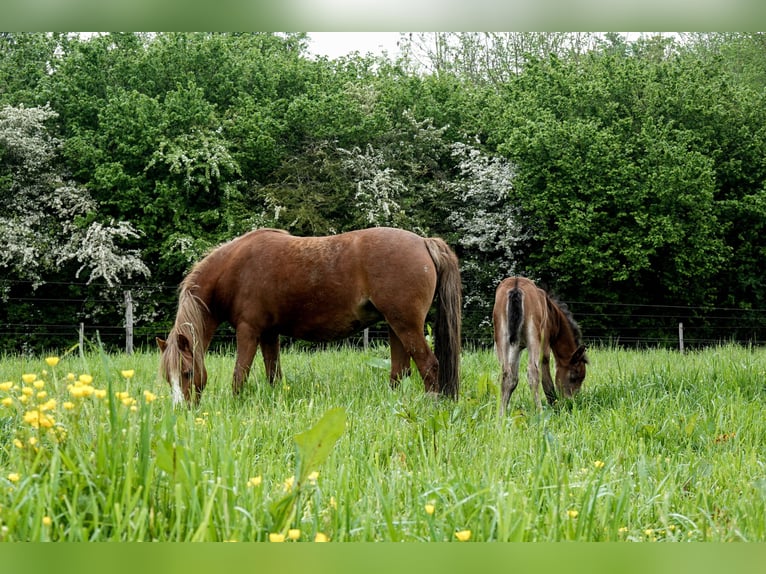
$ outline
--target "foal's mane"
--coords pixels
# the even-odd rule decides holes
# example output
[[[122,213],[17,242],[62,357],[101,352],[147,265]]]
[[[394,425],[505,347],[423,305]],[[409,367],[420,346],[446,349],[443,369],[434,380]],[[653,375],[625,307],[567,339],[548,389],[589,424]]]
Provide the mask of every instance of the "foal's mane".
[[[561,301],[551,294],[547,294],[548,299],[553,306],[559,310],[567,322],[571,330],[577,345],[578,346],[582,345],[582,332],[580,327],[574,318],[568,306],[565,302]]]

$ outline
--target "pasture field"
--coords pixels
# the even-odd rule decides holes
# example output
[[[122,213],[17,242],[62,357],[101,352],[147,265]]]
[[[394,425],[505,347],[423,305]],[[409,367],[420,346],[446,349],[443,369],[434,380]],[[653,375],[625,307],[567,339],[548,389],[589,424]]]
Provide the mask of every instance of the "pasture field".
[[[581,394],[573,401],[536,413],[524,375],[505,417],[498,416],[498,363],[490,350],[464,351],[459,401],[425,396],[418,376],[407,379],[394,391],[388,386],[387,346],[374,346],[368,351],[345,348],[316,351],[294,348],[283,351],[284,382],[271,387],[265,381],[260,354],[242,397],[231,397],[232,354],[208,354],[209,383],[198,408],[172,408],[168,385],[157,377],[158,353],[149,351],[129,356],[98,351],[62,353],[58,362],[40,357],[0,356],[0,540],[7,541],[425,541],[766,541],[766,349],[725,346],[687,353],[591,348],[589,371]]]

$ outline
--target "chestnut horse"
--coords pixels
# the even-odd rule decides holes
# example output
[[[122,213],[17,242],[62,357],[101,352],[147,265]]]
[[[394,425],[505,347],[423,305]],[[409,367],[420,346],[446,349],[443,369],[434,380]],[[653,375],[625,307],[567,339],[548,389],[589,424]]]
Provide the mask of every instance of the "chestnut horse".
[[[506,411],[511,395],[517,386],[520,352],[528,347],[528,381],[538,410],[543,409],[539,393],[539,381],[541,371],[543,389],[549,404],[553,405],[557,398],[550,372],[550,355],[552,349],[556,366],[556,387],[565,397],[570,398],[579,391],[586,374],[587,356],[580,329],[566,306],[552,298],[529,279],[521,277],[509,277],[497,286],[493,314],[495,349],[502,368],[502,394],[501,413]]]
[[[203,357],[219,324],[229,322],[236,331],[236,359],[233,377],[233,393],[240,393],[259,345],[262,353],[269,383],[282,376],[279,360],[281,335],[317,342],[341,339],[383,320],[388,323],[391,354],[391,386],[410,373],[410,358],[415,362],[427,391],[458,398],[461,308],[461,281],[457,257],[442,239],[424,238],[405,230],[379,227],[323,237],[295,237],[282,230],[266,229],[255,230],[216,248],[194,266],[180,285],[177,317],[166,341],[158,340],[162,353],[160,370],[171,386],[173,402],[197,402],[208,380]],[[438,301],[434,331],[434,353],[424,335],[425,319],[435,297]]]

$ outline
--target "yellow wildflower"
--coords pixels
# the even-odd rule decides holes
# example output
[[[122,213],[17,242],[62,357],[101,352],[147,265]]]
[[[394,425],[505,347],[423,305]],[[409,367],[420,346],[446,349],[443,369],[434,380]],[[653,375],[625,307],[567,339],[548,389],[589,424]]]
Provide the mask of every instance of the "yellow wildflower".
[[[83,374],[79,375],[78,380],[82,383],[86,385],[90,385],[92,383],[93,379],[92,375],[86,374]]]
[[[571,509],[567,511],[568,517],[574,519],[578,517],[579,513],[576,509]]]
[[[317,532],[314,541],[317,542],[329,542],[329,539],[327,535],[321,532]]]
[[[0,383],[0,390],[5,391],[10,391],[13,387],[14,384],[13,381],[5,381],[7,382]]]
[[[84,388],[83,386],[73,385],[69,385],[68,388],[69,392],[72,397],[78,398],[82,398],[84,395]]]
[[[37,399],[43,399],[47,397],[47,391],[39,391],[36,396]]]
[[[29,387],[26,387],[22,388],[22,394],[26,396],[29,396],[33,394],[34,392],[35,391],[31,388]]]
[[[75,376],[74,373],[70,373],[72,372],[68,373],[66,378],[70,381],[74,381],[75,380]]]
[[[597,460],[593,462],[595,468],[599,469],[603,468],[605,464],[604,462],[600,460]]]
[[[36,379],[37,375],[33,373],[29,374],[22,374],[22,379],[25,383],[29,384],[33,383]]]
[[[319,473],[318,471],[314,471],[307,476],[309,477],[307,477],[310,482],[315,483],[318,479]]]
[[[270,533],[269,536],[269,541],[272,542],[284,542],[285,538],[285,535],[280,533]]]
[[[69,401],[65,401],[62,406],[67,410],[71,410],[75,407],[74,403],[73,403]]]
[[[331,508],[336,509],[337,509],[337,502],[334,496],[331,496],[330,498],[329,505]]]
[[[132,369],[128,370],[122,370],[121,373],[124,378],[129,379],[133,377],[135,373],[136,372]]]
[[[28,439],[28,443],[32,446],[34,446],[38,443],[38,439],[37,438],[33,436]]]
[[[15,446],[20,449],[24,448],[24,445],[20,439],[17,438],[13,440],[14,447]]]
[[[19,401],[23,404],[25,404],[27,403],[29,399],[27,395],[23,395],[19,397]]]
[[[301,535],[301,533],[300,529],[290,529],[288,530],[288,534],[287,536],[290,540],[295,541],[299,539]]]
[[[19,481],[21,477],[19,473],[12,472],[14,473],[9,473],[7,476],[8,480],[15,483]]]
[[[256,487],[261,485],[262,481],[262,477],[259,475],[260,476],[252,477],[248,480],[247,485],[249,487]]]
[[[95,389],[93,394],[96,398],[100,399],[104,399],[107,395],[107,391],[104,389]]]
[[[45,360],[46,364],[51,367],[56,367],[59,362],[59,357],[53,356],[49,356],[51,357],[46,357]]]
[[[56,399],[51,399],[41,404],[37,407],[41,411],[55,410],[57,402]],[[44,398],[38,395],[38,398]]]
[[[35,389],[40,390],[45,386],[45,381],[41,380],[36,380],[32,383]]]
[[[295,481],[295,476],[291,476],[284,480],[284,488],[285,492],[289,492],[293,489]]]
[[[88,385],[83,385],[79,388],[81,388],[81,392],[82,396],[87,397],[92,395],[95,391],[95,390],[92,386]]]
[[[47,527],[51,526],[52,524],[52,520],[50,516],[44,516],[42,519],[42,524]]]
[[[4,397],[0,403],[4,406],[11,406],[13,403],[13,399],[10,397]]]
[[[466,542],[470,540],[471,536],[471,530],[460,530],[462,531],[458,531],[454,534],[458,541],[462,542]]]
[[[145,401],[146,403],[150,403],[157,399],[157,395],[147,390],[144,390],[144,395]]]
[[[433,515],[435,511],[435,504],[432,502],[428,502],[430,503],[425,504],[425,512],[429,515]]]

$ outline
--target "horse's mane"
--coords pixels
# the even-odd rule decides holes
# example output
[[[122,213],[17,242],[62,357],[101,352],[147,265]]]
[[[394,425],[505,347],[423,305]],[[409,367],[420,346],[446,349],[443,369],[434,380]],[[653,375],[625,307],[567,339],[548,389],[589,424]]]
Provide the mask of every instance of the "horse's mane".
[[[578,346],[582,345],[582,332],[580,327],[574,318],[567,304],[554,296],[555,295],[548,294],[548,298],[554,306],[558,308],[570,327],[576,343]]]

